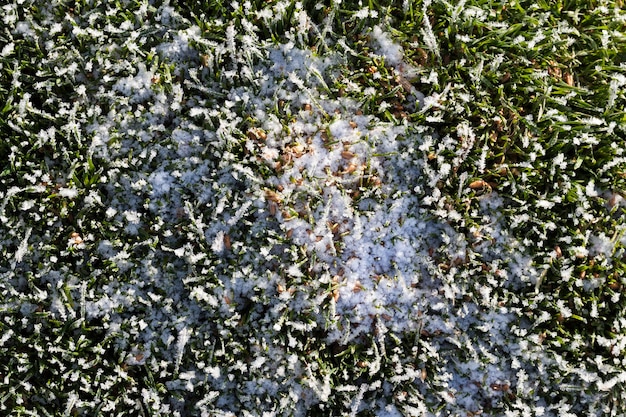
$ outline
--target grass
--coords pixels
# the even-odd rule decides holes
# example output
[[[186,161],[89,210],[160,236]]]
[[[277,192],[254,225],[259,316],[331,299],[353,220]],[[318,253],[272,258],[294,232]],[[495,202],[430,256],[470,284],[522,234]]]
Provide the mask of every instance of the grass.
[[[624,218],[626,175],[624,159],[626,18],[621,1],[566,1],[544,2],[471,0],[454,4],[443,1],[376,2],[186,2],[175,6],[153,2],[27,2],[4,6],[4,28],[0,35],[0,236],[0,406],[6,415],[205,415],[383,415],[623,415],[626,348]]]

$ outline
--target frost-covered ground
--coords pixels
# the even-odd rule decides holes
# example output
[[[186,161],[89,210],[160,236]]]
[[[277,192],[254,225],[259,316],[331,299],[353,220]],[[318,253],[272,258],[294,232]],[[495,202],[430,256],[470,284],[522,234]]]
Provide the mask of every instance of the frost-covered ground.
[[[529,6],[523,2],[418,2],[401,5],[311,4],[276,2],[172,5],[167,2],[18,2],[4,6],[0,60],[3,106],[0,187],[0,407],[6,415],[126,415],[237,416],[241,415],[522,416],[620,415],[626,412],[623,394],[626,378],[626,320],[621,292],[624,281],[624,156],[625,15],[615,3]]]

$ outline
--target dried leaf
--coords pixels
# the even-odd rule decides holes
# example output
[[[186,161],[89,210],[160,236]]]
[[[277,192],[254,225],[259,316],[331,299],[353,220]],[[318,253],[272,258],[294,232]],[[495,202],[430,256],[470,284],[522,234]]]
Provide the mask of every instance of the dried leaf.
[[[474,181],[469,184],[469,188],[474,189],[472,190],[483,189],[489,186],[488,185],[485,181],[481,180],[478,180]]]
[[[348,160],[351,159],[355,157],[355,155],[353,152],[349,151],[342,151],[341,153],[341,157],[344,159]]]

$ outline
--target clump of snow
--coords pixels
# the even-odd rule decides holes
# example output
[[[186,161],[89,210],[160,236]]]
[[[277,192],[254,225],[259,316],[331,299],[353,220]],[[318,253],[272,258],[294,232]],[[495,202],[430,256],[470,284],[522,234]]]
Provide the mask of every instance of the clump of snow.
[[[152,191],[155,196],[159,196],[164,195],[169,193],[173,185],[174,178],[170,174],[169,172],[158,171],[151,174],[148,180],[152,187]]]
[[[71,188],[61,187],[58,192],[59,196],[71,199],[75,198],[78,194],[78,190],[75,188]]]
[[[601,255],[606,258],[611,258],[613,254],[615,243],[610,237],[603,233],[598,234],[600,235],[594,235],[590,236],[589,241],[590,246],[589,251],[589,256],[597,256]]]
[[[155,76],[154,72],[150,70],[143,63],[139,63],[135,76],[130,75],[117,81],[113,88],[114,90],[119,92],[126,96],[130,97],[133,102],[142,102],[148,99],[152,96],[152,91],[151,87]]]
[[[385,63],[393,68],[396,75],[396,79],[408,94],[407,101],[407,107],[412,110],[416,108],[423,108],[426,97],[412,85],[412,81],[417,78],[418,70],[404,59],[404,51],[401,45],[394,41],[388,33],[384,31],[379,25],[375,25],[370,32],[374,49],[377,54],[385,58]]]
[[[404,53],[403,49],[400,45],[393,41],[389,35],[381,29],[380,25],[375,25],[372,29],[371,36],[376,47],[376,53],[385,57],[386,62],[392,66],[396,67],[403,63]]]

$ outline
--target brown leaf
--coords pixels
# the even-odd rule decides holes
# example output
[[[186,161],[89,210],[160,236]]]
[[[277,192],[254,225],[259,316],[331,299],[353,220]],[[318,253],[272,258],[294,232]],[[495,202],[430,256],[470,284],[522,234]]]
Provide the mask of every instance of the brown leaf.
[[[342,151],[341,154],[342,158],[347,160],[350,159],[354,158],[355,154],[353,152],[349,151]]]
[[[478,180],[474,181],[469,184],[469,188],[474,189],[472,190],[482,189],[486,187],[488,187],[488,185],[485,181],[481,180]]]
[[[282,198],[279,193],[269,189],[265,191],[265,195],[268,200],[275,203],[280,203],[282,200]]]

